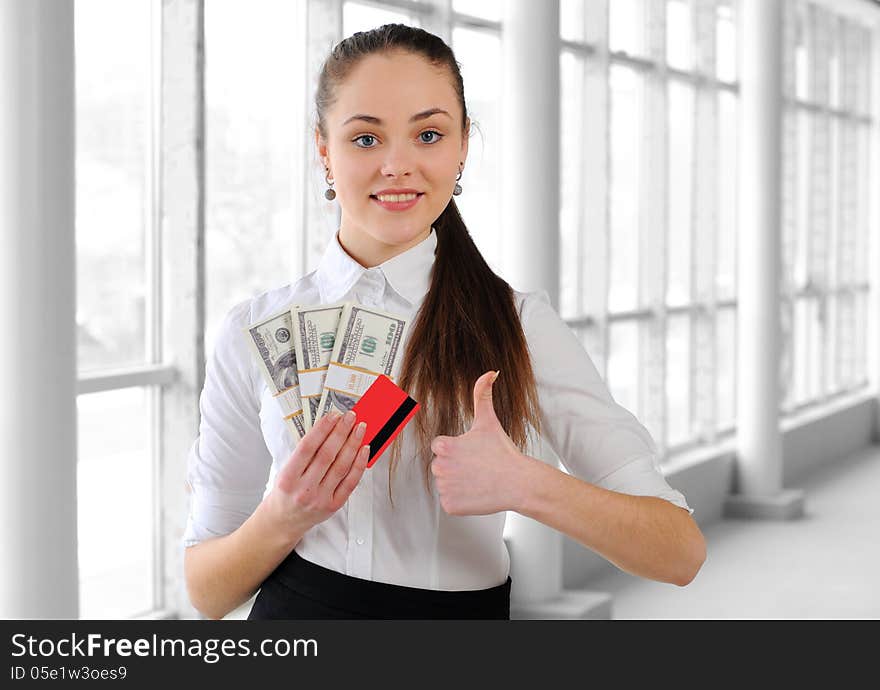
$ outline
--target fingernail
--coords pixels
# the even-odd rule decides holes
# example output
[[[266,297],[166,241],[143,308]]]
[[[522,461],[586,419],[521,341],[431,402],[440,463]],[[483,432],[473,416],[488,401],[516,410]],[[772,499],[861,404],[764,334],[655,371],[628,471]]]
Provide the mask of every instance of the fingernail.
[[[491,382],[494,383],[500,373],[500,370],[499,370],[495,372]]]
[[[360,422],[356,428],[355,434],[358,439],[362,438],[365,432],[366,426],[366,422]]]
[[[345,413],[345,420],[346,424],[349,424],[353,422],[357,414],[350,410]]]
[[[334,422],[338,421],[342,414],[341,412],[335,409],[330,413],[330,418],[332,422]]]

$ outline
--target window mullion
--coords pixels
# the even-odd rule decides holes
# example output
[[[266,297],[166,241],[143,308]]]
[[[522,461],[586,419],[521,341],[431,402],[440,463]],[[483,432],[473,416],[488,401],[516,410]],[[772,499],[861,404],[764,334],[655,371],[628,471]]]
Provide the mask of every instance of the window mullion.
[[[161,39],[161,5],[151,3],[150,8],[150,25],[147,32],[148,48],[150,55],[149,133],[146,148],[147,187],[145,197],[146,259],[147,301],[145,310],[146,330],[146,357],[148,363],[161,364],[163,356],[162,309],[161,177],[160,167],[162,46]],[[162,523],[162,485],[164,461],[162,442],[162,391],[153,385],[145,392],[149,417],[149,450],[151,457],[153,495],[151,503],[153,507],[153,609],[158,610],[166,607],[167,597],[163,587],[165,566],[164,544],[165,540]],[[172,377],[177,373],[172,369]]]
[[[856,258],[855,226],[858,221],[856,192],[857,178],[857,123],[843,119],[840,123],[840,145],[839,168],[840,189],[838,214],[839,224],[837,273],[839,277],[838,283],[842,286],[848,286],[853,280]],[[835,364],[836,378],[841,389],[849,388],[853,382],[855,314],[853,296],[844,292],[838,297],[837,322],[837,355]],[[849,111],[853,108],[856,97],[857,56],[853,42],[853,26],[848,22],[844,22],[841,28],[841,107]]]
[[[668,130],[668,78],[666,70],[666,0],[646,0],[644,21],[648,56],[655,61],[655,70],[643,74],[642,128],[644,133],[640,143],[640,159],[639,272],[639,306],[649,308],[652,316],[639,324],[639,408],[637,414],[654,437],[661,458],[665,456],[667,439],[666,361],[667,317],[666,313],[668,233]]]
[[[451,45],[452,39],[452,18],[453,14],[452,5],[452,0],[425,0],[426,3],[431,5],[433,10],[420,17],[423,29],[440,37],[449,45]]]
[[[180,540],[186,519],[187,497],[184,487],[187,453],[199,429],[198,395],[202,388],[205,368],[204,340],[205,310],[204,233],[205,186],[204,165],[204,4],[202,0],[171,0],[161,4],[160,16],[162,55],[160,76],[161,114],[158,143],[161,187],[156,190],[162,200],[160,210],[164,249],[162,257],[162,288],[166,304],[173,300],[174,308],[162,313],[162,351],[173,354],[175,366],[154,366],[154,377],[170,377],[173,384],[161,387],[161,485],[162,505],[161,522],[162,604],[185,618],[200,617],[189,601],[182,578],[182,552]]]
[[[816,112],[811,115],[812,125],[810,179],[810,233],[808,262],[810,283],[813,288],[812,298],[818,311],[818,325],[811,318],[810,329],[819,328],[819,333],[809,339],[809,348],[818,347],[820,351],[810,360],[810,380],[813,375],[813,359],[819,363],[818,390],[813,390],[811,395],[821,397],[827,389],[827,376],[824,365],[824,356],[828,348],[827,308],[826,297],[828,286],[827,264],[829,251],[830,213],[830,125],[828,112]],[[829,71],[828,13],[819,7],[810,6],[811,41],[810,50],[810,92],[812,100],[825,106],[829,105]]]
[[[692,297],[698,307],[692,322],[692,368],[693,394],[691,398],[692,432],[704,442],[715,442],[717,391],[716,321],[717,317],[715,276],[717,264],[717,236],[718,230],[717,197],[718,162],[717,158],[718,120],[717,91],[707,84],[698,83],[695,88],[694,101],[693,155],[691,245],[693,249],[692,262]],[[696,0],[694,16],[694,35],[696,39],[697,69],[701,74],[713,74],[715,69],[715,35],[716,13],[715,0]]]
[[[608,0],[599,0],[585,5],[586,37],[598,47],[585,63],[583,89],[586,109],[583,120],[592,124],[584,129],[580,154],[583,164],[583,242],[590,247],[580,268],[582,273],[580,302],[583,307],[583,316],[594,318],[594,325],[581,331],[585,346],[602,377],[606,380],[609,338],[607,317],[609,282],[610,213],[609,194],[610,164],[609,147],[610,134],[609,125],[610,94],[608,44]]]
[[[796,90],[796,15],[793,2],[787,0],[783,4],[782,30],[783,34],[782,56],[783,72],[782,87],[784,103],[782,109],[782,178],[780,187],[781,193],[781,263],[782,279],[780,285],[780,354],[781,406],[783,411],[788,411],[793,404],[794,388],[794,345],[795,269],[797,244],[799,202],[798,194],[799,164],[802,153],[798,147],[798,114],[794,101]]]

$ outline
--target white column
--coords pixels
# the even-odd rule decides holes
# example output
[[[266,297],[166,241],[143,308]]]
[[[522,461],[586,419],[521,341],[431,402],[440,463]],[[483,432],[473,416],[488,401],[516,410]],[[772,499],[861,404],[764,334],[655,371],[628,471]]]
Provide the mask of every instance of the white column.
[[[554,306],[558,308],[559,226],[559,134],[560,130],[559,79],[559,0],[508,0],[504,5],[502,37],[502,110],[500,114],[502,150],[501,209],[504,244],[503,260],[505,278],[518,290],[547,290]]]
[[[782,0],[742,0],[740,7],[740,121],[738,297],[737,426],[737,494],[729,498],[724,510],[729,516],[787,518],[799,516],[803,509],[803,494],[798,491],[782,491],[783,463],[779,416],[780,394],[780,306],[779,301],[781,217],[780,179],[781,159],[782,76]]]
[[[512,286],[521,291],[547,290],[554,308],[559,308],[559,194],[560,146],[559,0],[508,0],[504,5],[502,36],[502,110],[501,115],[502,167],[501,194],[504,276]],[[564,592],[562,588],[562,534],[532,519],[510,512],[511,576],[511,614],[512,618],[607,617],[610,613],[610,596],[585,592]],[[529,454],[555,466],[559,460],[540,442]]]
[[[204,5],[202,0],[166,0],[153,10],[161,15],[153,19],[160,23],[162,59],[158,76],[161,111],[159,126],[160,159],[162,302],[162,359],[174,363],[177,373],[176,384],[161,388],[161,554],[162,586],[160,607],[183,619],[204,617],[191,604],[183,575],[184,548],[181,541],[189,502],[184,483],[188,450],[199,432],[199,396],[204,383],[205,359],[203,336],[205,318],[204,233],[205,202],[204,97]]]
[[[74,80],[74,8],[72,0],[3,0],[0,4],[0,302],[0,321],[6,330],[0,340],[0,578],[0,618],[78,618],[76,473],[77,453],[75,293]]]
[[[504,276],[513,287],[521,291],[546,290],[553,304],[558,308],[559,196],[559,1],[510,0],[504,3],[502,38],[502,91],[500,140],[509,144],[502,147],[502,167],[501,194]],[[554,599],[559,596],[562,586],[562,538],[560,533],[536,521],[510,512],[512,602],[533,603]],[[544,456],[542,447],[534,447],[532,456]]]

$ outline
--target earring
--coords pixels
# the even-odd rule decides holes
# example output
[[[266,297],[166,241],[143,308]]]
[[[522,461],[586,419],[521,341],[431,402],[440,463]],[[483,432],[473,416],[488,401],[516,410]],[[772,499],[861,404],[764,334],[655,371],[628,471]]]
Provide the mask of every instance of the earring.
[[[334,200],[336,196],[336,191],[331,187],[335,182],[329,179],[329,168],[325,168],[327,173],[325,176],[325,180],[330,187],[325,191],[324,195],[326,200],[330,201]]]
[[[461,178],[462,173],[462,169],[460,168],[456,179],[456,183],[453,191],[453,195],[459,195],[463,192],[461,185],[457,183]]]

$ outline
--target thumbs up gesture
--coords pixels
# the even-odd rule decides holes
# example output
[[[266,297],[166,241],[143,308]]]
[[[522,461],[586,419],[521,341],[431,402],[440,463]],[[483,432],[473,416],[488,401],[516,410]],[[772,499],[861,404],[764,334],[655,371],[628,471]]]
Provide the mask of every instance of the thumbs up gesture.
[[[523,479],[527,464],[527,456],[523,455],[505,432],[495,413],[491,389],[498,372],[490,371],[479,377],[474,386],[474,416],[470,430],[459,436],[436,436],[430,444],[434,455],[430,466],[438,489],[442,508],[450,515],[483,515],[514,509],[519,504],[525,483]]]

